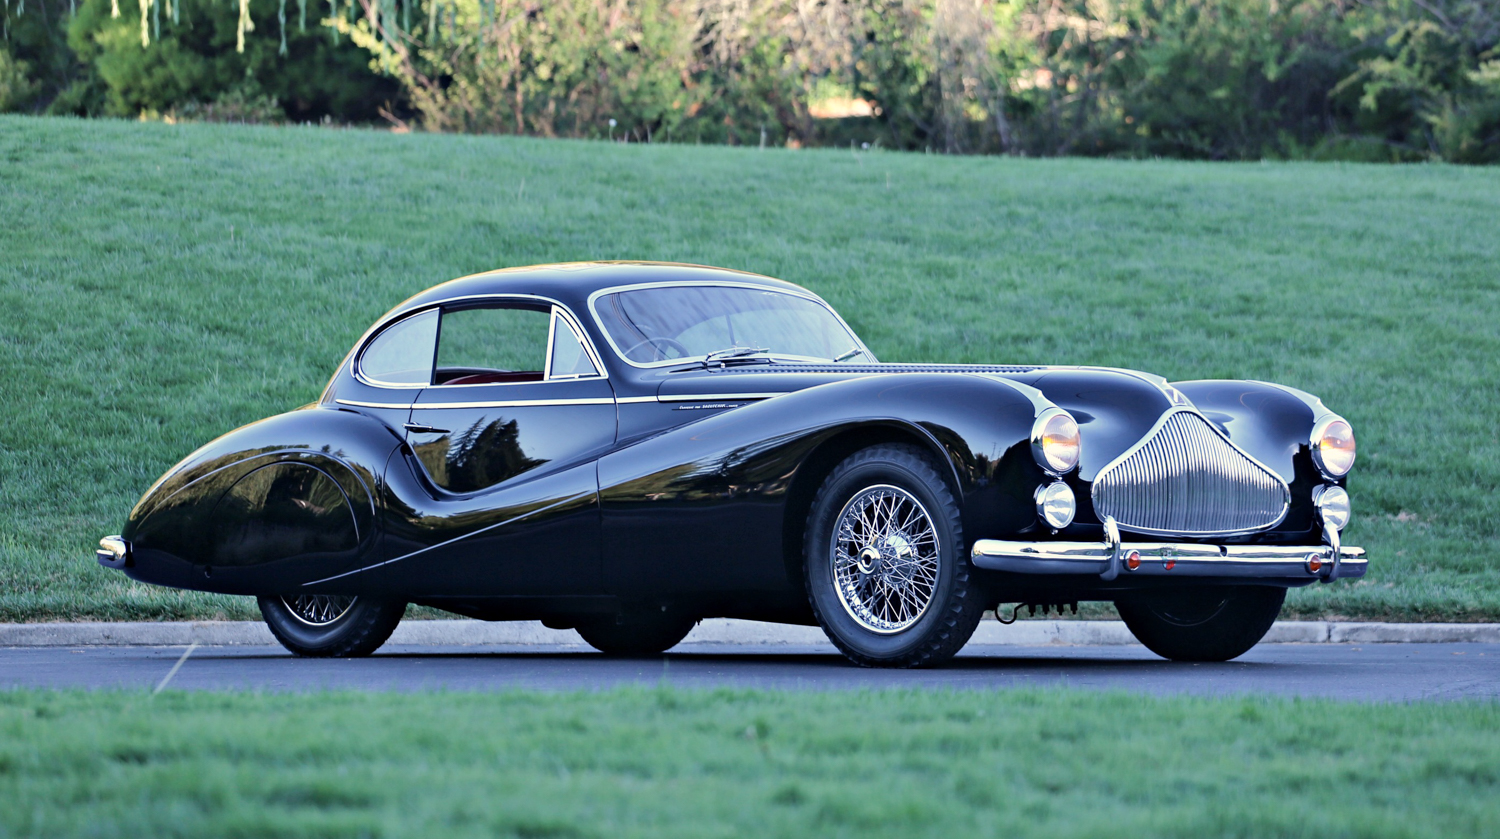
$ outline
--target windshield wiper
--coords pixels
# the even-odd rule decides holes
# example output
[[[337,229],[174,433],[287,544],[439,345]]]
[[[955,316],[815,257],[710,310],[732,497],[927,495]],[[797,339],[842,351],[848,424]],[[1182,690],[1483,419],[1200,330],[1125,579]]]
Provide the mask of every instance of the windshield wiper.
[[[758,356],[772,351],[764,347],[727,347],[722,350],[715,350],[703,357],[703,366],[708,366],[712,362],[717,362],[721,367],[728,359],[744,359],[749,356]]]
[[[833,359],[835,363],[844,361],[859,355],[865,354],[865,351],[856,346],[841,354]]]

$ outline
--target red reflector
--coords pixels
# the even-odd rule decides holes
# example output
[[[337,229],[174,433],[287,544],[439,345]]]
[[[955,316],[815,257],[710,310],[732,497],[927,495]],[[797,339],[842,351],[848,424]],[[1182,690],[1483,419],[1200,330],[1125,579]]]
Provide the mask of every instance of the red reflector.
[[[1137,570],[1141,564],[1141,556],[1139,551],[1132,550],[1126,555],[1125,563],[1128,569],[1132,571]]]
[[[1317,554],[1309,554],[1306,564],[1307,569],[1311,573],[1317,573],[1321,568],[1323,564],[1322,558]]]
[[[1175,567],[1176,563],[1175,559],[1169,558],[1164,561],[1164,568],[1167,570],[1171,570]]]

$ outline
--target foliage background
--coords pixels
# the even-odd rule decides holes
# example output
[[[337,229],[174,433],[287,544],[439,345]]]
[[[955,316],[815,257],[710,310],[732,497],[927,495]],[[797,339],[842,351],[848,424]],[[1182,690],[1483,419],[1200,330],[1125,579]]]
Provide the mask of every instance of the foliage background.
[[[141,0],[112,15],[113,0],[7,0],[0,63],[0,110],[251,121],[387,119],[432,130],[679,142],[814,145],[864,144],[939,152],[1240,159],[1284,158],[1485,163],[1500,160],[1500,10],[1494,0],[548,0],[241,0],[180,0],[163,23],[168,0]],[[814,118],[829,102],[860,105],[843,118]]]

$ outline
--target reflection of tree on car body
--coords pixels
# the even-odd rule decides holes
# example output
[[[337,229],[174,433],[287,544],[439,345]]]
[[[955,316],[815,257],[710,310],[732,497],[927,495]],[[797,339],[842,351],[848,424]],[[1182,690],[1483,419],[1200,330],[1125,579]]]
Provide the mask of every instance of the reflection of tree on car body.
[[[1050,605],[1113,600],[1132,630],[1153,649],[1175,659],[1224,659],[1248,650],[1274,621],[1286,588],[1364,574],[1364,551],[1339,545],[1348,512],[1343,480],[1353,461],[1353,433],[1315,398],[1275,384],[1223,381],[1170,383],[1149,374],[1101,368],[882,364],[824,301],[791,283],[719,269],[644,263],[601,263],[499,271],[450,282],[408,299],[369,330],[335,374],[317,404],[245,427],[193,453],[146,493],[121,536],[107,539],[99,560],[147,582],[258,596],[270,626],[296,652],[325,655],[368,654],[387,637],[408,601],[490,620],[535,619],[577,631],[607,653],[654,653],[676,644],[699,618],[718,616],[819,624],[854,661],[906,667],[941,662],[963,646],[983,612],[1003,602]]]

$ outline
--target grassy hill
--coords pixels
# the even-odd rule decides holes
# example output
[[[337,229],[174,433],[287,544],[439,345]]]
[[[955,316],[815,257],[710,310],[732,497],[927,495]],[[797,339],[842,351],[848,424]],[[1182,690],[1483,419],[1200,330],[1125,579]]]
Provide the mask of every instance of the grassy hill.
[[[600,143],[0,117],[0,619],[249,617],[249,600],[151,589],[96,567],[91,552],[159,473],[200,443],[233,427],[313,400],[344,353],[372,319],[409,294],[449,278],[493,267],[596,258],[678,260],[746,269],[801,282],[829,299],[885,360],[1095,364],[1148,369],[1174,379],[1218,377],[1277,380],[1315,393],[1352,420],[1360,441],[1349,542],[1371,550],[1368,579],[1295,591],[1287,614],[1385,619],[1498,620],[1500,607],[1500,170],[1449,167],[1034,160]]]

